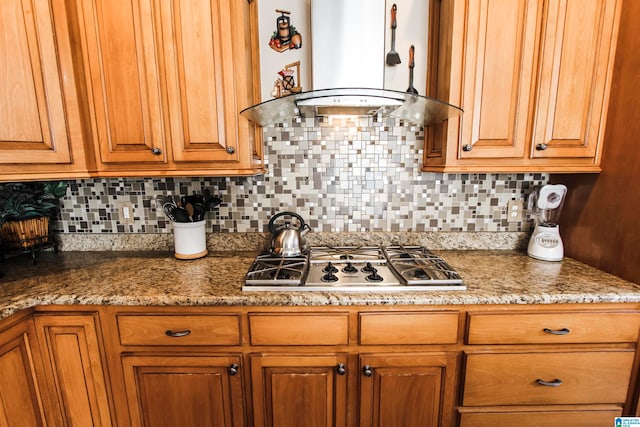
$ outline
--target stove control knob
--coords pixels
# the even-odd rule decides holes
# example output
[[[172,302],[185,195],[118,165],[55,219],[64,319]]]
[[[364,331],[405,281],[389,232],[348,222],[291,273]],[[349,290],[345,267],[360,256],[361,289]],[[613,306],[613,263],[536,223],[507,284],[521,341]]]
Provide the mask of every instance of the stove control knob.
[[[325,282],[335,282],[339,280],[337,276],[336,276],[332,273],[328,273],[323,276],[322,276],[321,280]]]
[[[382,276],[380,276],[375,268],[374,268],[372,272],[366,278],[367,281],[376,282],[380,282],[384,280]]]
[[[338,272],[338,270],[330,261],[325,268],[322,271],[326,273],[332,274]]]
[[[346,266],[342,269],[343,272],[348,273],[356,273],[358,270],[353,264],[352,262],[348,262]]]
[[[365,266],[365,267],[362,268],[363,273],[364,272],[373,272],[375,269],[370,262],[367,262]]]

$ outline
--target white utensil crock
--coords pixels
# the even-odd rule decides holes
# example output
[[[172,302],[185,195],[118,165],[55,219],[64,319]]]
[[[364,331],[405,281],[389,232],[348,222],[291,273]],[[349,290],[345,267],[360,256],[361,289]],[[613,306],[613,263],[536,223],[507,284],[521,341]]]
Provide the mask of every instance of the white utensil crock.
[[[196,222],[173,222],[175,253],[176,259],[195,259],[203,257],[208,253],[206,245],[206,232],[205,230],[206,220]]]

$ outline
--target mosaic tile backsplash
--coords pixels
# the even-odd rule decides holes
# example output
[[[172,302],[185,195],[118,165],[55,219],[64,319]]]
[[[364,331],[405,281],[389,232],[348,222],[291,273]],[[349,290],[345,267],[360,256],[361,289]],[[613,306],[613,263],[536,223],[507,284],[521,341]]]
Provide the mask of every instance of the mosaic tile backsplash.
[[[522,223],[507,223],[507,204],[509,200],[525,199],[535,186],[546,184],[549,175],[528,173],[508,174],[449,174],[425,173],[420,171],[424,138],[423,128],[379,116],[354,119],[319,117],[293,120],[264,130],[266,174],[260,176],[236,177],[96,179],[71,181],[67,194],[61,201],[60,217],[53,225],[55,231],[69,233],[167,233],[172,231],[171,223],[156,205],[155,196],[201,193],[207,188],[224,201],[216,211],[208,213],[206,230],[216,232],[267,232],[270,216],[282,211],[294,211],[306,219],[313,230],[326,232],[423,231],[464,231],[475,232],[528,231],[532,225],[529,217]],[[134,208],[134,224],[121,224],[119,207],[122,202],[130,202]]]

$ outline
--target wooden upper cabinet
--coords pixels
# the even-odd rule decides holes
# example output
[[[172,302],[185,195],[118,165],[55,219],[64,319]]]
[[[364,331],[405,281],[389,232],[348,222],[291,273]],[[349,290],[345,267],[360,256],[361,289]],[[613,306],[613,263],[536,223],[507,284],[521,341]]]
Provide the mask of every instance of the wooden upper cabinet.
[[[34,174],[44,177],[65,174],[69,176],[78,176],[77,170],[86,169],[82,130],[77,102],[76,81],[72,60],[66,4],[61,2],[6,0],[0,4],[0,87],[0,162],[2,169],[0,180],[32,179]]]
[[[615,46],[620,1],[615,0],[553,0],[546,3],[542,26],[542,42],[540,58],[538,87],[531,155],[536,158],[581,157],[592,158],[596,167],[599,160],[600,145],[604,131]]]
[[[230,42],[233,36],[231,11],[230,0],[222,0],[218,2],[200,1],[196,8],[192,2],[179,1],[173,2],[163,2],[163,29],[165,34],[174,34],[175,39],[165,42],[167,83],[173,154],[176,161],[221,161],[238,160],[237,145],[238,107],[235,101],[233,46]]]
[[[461,121],[461,148],[459,154],[461,159],[490,158],[520,158],[524,157],[527,138],[528,108],[530,102],[536,37],[536,24],[539,6],[537,0],[517,1],[504,0],[474,1],[468,3],[468,28],[466,44],[462,109],[466,112]]]
[[[0,98],[0,163],[69,163],[71,159],[65,121],[61,82],[49,2],[23,2],[16,0],[3,2],[0,8],[0,27],[3,33],[0,39],[0,61],[3,65],[0,81],[0,90],[2,94]]]
[[[77,2],[82,21],[82,33],[85,45],[85,55],[94,138],[99,147],[99,155],[101,163],[126,162],[166,162],[165,146],[167,137],[164,132],[158,56],[159,12],[150,0],[100,0],[89,2]]]
[[[431,72],[431,95],[462,107],[464,114],[436,126],[427,132],[423,170],[454,172],[546,171],[551,172],[599,172],[600,154],[604,132],[620,9],[620,0],[522,0],[444,0],[432,3],[432,13],[438,14],[431,55],[438,62]]]
[[[201,173],[252,174],[262,170],[261,150],[253,148],[261,142],[260,130],[238,115],[239,111],[255,103],[257,91],[254,87],[256,52],[248,48],[254,40],[256,14],[255,5],[227,0],[168,1],[148,0],[100,0],[95,2],[78,2],[85,68],[89,90],[89,108],[94,138],[99,146],[98,174],[104,176],[123,174],[149,176],[155,172],[184,175]]]

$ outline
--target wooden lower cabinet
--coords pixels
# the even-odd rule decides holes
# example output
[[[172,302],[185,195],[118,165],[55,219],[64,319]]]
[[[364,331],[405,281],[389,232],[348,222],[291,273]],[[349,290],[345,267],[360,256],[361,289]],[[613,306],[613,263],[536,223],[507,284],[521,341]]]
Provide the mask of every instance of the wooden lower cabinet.
[[[454,421],[454,402],[457,379],[457,353],[381,354],[360,354],[360,405],[359,414],[361,427],[369,426],[382,427],[386,426],[425,427],[450,426]]]
[[[27,319],[0,332],[0,425],[9,427],[34,426],[42,426],[46,425],[36,376],[30,339],[35,333],[31,319]]]
[[[343,354],[322,354],[318,355],[298,354],[253,354],[251,358],[254,422],[255,427],[342,427],[347,425],[347,356]]]
[[[112,426],[108,386],[108,375],[103,364],[103,348],[98,328],[99,316],[97,312],[80,314],[35,314],[35,323],[42,355],[44,370],[43,384],[55,399],[53,413],[54,425],[79,425]]]
[[[583,426],[612,425],[615,416],[636,414],[640,360],[637,355],[640,306],[633,304],[577,304],[533,307],[494,306],[364,307],[176,307],[92,307],[40,307],[0,322],[0,426],[79,425],[105,426],[356,427],[386,427]]]
[[[241,359],[240,355],[195,355],[155,354],[153,355],[122,355],[122,362],[128,406],[131,418],[131,426],[180,427],[198,426],[225,427],[240,427],[245,425],[242,378]]]

